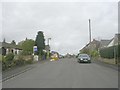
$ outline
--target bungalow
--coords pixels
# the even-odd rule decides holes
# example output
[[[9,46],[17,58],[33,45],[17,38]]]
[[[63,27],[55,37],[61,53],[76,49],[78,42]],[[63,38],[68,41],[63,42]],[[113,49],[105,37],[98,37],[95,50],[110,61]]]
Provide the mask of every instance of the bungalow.
[[[22,49],[18,47],[18,45],[13,44],[4,42],[0,42],[0,50],[2,55],[5,55],[11,53],[15,54],[19,54],[20,53]]]

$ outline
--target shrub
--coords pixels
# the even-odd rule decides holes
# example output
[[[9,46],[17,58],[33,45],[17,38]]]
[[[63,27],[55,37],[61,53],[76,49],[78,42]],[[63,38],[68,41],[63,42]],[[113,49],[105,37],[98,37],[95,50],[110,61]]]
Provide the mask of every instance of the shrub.
[[[15,60],[14,62],[16,66],[20,66],[25,64],[25,61],[23,60]]]
[[[94,50],[90,52],[90,55],[93,57],[98,57],[99,55],[98,51]]]
[[[3,71],[13,66],[15,64],[13,62],[14,56],[15,55],[11,53],[5,56],[2,56],[2,69]]]
[[[22,55],[31,55],[33,52],[33,46],[35,45],[35,41],[31,39],[27,39],[20,45],[19,46],[21,49],[22,47]]]
[[[14,58],[14,54],[13,53],[9,53],[11,54],[6,55],[5,60],[8,61],[13,61]]]
[[[2,55],[2,70],[3,72],[6,68],[7,70],[7,65],[5,59],[4,55],[3,57]]]
[[[32,64],[33,60],[33,57],[30,55],[22,56],[24,55],[19,55],[15,57],[14,63],[17,65],[23,65],[28,64]]]
[[[22,55],[17,55],[19,56],[16,56],[14,61],[15,65],[18,65],[16,66],[20,65],[24,65],[25,64],[25,60],[24,60]]]
[[[25,59],[26,64],[32,64],[33,62],[33,56],[31,55],[26,55],[28,56],[24,56],[24,61]]]

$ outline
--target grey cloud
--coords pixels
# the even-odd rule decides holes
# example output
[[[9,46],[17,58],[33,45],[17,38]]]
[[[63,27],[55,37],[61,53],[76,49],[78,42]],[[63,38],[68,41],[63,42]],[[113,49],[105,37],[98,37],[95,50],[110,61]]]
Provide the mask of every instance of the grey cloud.
[[[92,21],[92,34],[93,38],[98,38],[98,37],[102,39],[107,38],[109,39],[113,37],[116,32],[117,34],[118,29],[117,28],[117,7],[117,3],[93,3],[85,2],[87,3],[77,2],[32,2],[34,3],[27,2],[21,3],[23,2],[17,3],[13,2],[11,3],[7,2],[9,3],[4,2],[2,5],[2,10],[3,20],[2,25],[3,23],[3,35],[7,40],[9,43],[14,38],[17,42],[22,40],[26,38],[26,37],[35,39],[36,35],[39,30],[43,31],[45,35],[45,38],[51,37],[53,39],[50,41],[51,49],[54,50],[58,51],[61,53],[66,53],[68,52],[73,53],[77,53],[79,49],[83,47],[84,45],[88,43],[89,39],[88,32],[88,19],[90,18]]]

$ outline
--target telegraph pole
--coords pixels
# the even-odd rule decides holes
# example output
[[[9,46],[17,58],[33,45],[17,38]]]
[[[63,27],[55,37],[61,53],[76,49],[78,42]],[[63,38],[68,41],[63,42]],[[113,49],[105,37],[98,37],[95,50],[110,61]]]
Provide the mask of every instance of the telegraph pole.
[[[90,41],[88,42],[91,42],[91,20],[89,18],[89,37]]]

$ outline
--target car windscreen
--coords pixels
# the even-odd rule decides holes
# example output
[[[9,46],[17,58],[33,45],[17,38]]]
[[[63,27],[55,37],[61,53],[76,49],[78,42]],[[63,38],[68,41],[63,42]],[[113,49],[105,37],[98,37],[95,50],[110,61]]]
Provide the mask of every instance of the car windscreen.
[[[81,54],[83,55],[79,55],[79,57],[87,57],[88,59],[89,56],[85,54]]]

